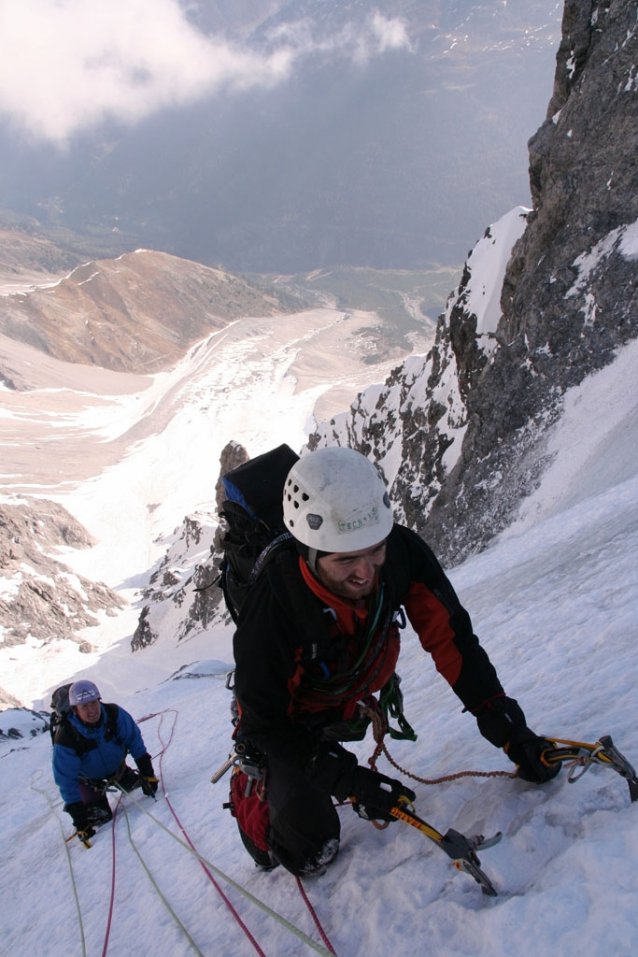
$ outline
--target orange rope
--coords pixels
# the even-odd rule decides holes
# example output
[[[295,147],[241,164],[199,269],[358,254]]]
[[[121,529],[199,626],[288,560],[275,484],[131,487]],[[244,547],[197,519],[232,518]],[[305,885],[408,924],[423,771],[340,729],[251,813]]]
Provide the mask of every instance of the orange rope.
[[[391,765],[404,775],[425,785],[433,785],[466,777],[502,777],[513,778],[517,777],[517,771],[492,771],[488,772],[476,771],[463,771],[431,779],[420,777],[405,769],[393,759],[384,743],[384,739],[387,729],[385,719],[374,698],[372,699],[378,708],[370,707],[368,703],[359,705],[362,711],[371,720],[374,739],[376,743],[376,748],[368,762],[373,771],[377,771],[376,763],[381,753],[383,753]]]

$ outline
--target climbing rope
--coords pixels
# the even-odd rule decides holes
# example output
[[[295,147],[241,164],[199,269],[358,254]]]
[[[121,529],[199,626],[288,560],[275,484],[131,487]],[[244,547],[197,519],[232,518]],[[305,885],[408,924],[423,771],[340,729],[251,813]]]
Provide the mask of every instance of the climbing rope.
[[[300,893],[314,922],[317,929],[330,953],[336,956],[336,953],[320,922],[315,910],[308,897],[301,881],[300,877],[296,876],[297,884]]]
[[[197,859],[203,867],[207,868],[223,880],[289,931],[318,953],[325,955],[334,955],[336,951],[325,948],[313,940],[297,927],[250,892],[198,852],[175,814],[174,817],[186,839],[184,840],[177,836],[130,794],[128,798],[159,827]],[[145,715],[138,723],[168,712],[173,710],[175,718],[171,732],[171,740],[177,717],[177,712],[172,709],[166,709],[166,712]],[[160,774],[161,772],[161,760],[163,753],[170,743],[170,738],[160,754]],[[320,930],[321,936],[325,936],[323,930]],[[170,804],[165,794],[166,801]],[[233,909],[229,902],[228,906]]]
[[[164,780],[163,767],[163,758],[165,752],[171,744],[177,721],[177,712],[170,708],[174,716],[173,722],[171,726],[168,741],[164,741],[162,737],[162,725],[165,712],[160,714],[160,722],[157,732],[158,738],[162,747],[159,758],[160,781],[165,800],[176,822],[192,850],[196,852],[196,848],[181,822],[167,794]],[[248,928],[205,864],[200,859],[199,864],[221,898],[259,955],[265,957],[264,953]]]
[[[325,955],[331,953],[314,941],[289,921],[271,908],[198,852],[190,847],[188,843],[177,836],[130,794],[128,798],[159,827],[164,831],[176,842],[223,880],[289,931],[317,952]]]
[[[128,833],[129,842],[131,846],[138,858],[157,894],[195,953],[200,957],[205,957],[197,945],[161,890],[158,884],[142,856],[132,836],[130,825],[129,816],[125,805],[123,811]]]
[[[172,742],[178,713],[171,708],[166,711],[145,715],[138,723],[157,717],[161,719],[157,733],[162,748],[159,754],[160,779],[165,800],[185,839],[181,840],[129,793],[124,791],[115,781],[111,783],[120,792],[113,812],[112,829],[112,855],[110,899],[102,955],[106,957],[109,943],[114,907],[116,879],[116,853],[115,828],[117,813],[124,795],[157,825],[198,860],[201,866],[259,955],[265,957],[263,951],[213,876],[213,872],[317,953],[332,957],[336,954],[299,880],[298,885],[300,893],[325,944],[325,948],[313,940],[297,927],[227,875],[198,852],[182,824],[166,793],[162,763],[163,755]],[[87,957],[86,941],[78,891],[68,844],[71,839],[65,837],[63,824],[48,793],[44,789],[36,787],[32,779],[31,788],[46,797],[49,808],[58,821],[65,849],[79,924],[82,957]],[[158,895],[195,952],[203,956],[187,930],[162,893],[133,839],[126,807],[122,805],[130,843]],[[167,742],[163,738],[161,733],[163,716],[170,712],[175,716]],[[39,776],[42,772],[33,772]]]
[[[502,777],[513,778],[517,777],[517,772],[498,770],[486,772],[482,771],[462,771],[439,777],[429,779],[418,776],[399,765],[391,756],[384,742],[387,731],[387,722],[375,699],[368,699],[366,704],[360,703],[360,709],[371,721],[374,739],[376,743],[375,749],[368,762],[373,771],[377,770],[376,763],[382,752],[390,764],[404,775],[420,783],[427,785],[434,785],[466,777]]]
[[[83,921],[76,882],[71,858],[66,838],[62,821],[56,812],[54,804],[50,796],[46,790],[35,785],[34,780],[40,777],[43,771],[37,769],[31,776],[30,786],[32,790],[44,795],[50,810],[58,822],[60,829],[63,843],[66,853],[74,899],[76,907],[81,941],[82,957],[86,957],[86,944]]]
[[[116,852],[115,829],[117,813],[122,800],[122,795],[120,794],[116,805],[113,811],[112,825],[111,829],[112,845],[111,880],[110,898],[104,942],[102,952],[102,957],[106,957],[110,936],[111,927],[114,908],[115,894],[116,864]]]

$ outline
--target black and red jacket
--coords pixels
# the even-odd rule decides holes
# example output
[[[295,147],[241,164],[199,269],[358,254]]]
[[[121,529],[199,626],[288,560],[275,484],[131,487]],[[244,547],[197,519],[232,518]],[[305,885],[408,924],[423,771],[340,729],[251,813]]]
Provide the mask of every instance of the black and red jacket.
[[[377,591],[359,606],[331,594],[318,582],[293,548],[284,549],[259,575],[242,608],[234,639],[235,689],[241,713],[241,734],[244,740],[266,754],[296,766],[304,765],[320,738],[325,727],[352,716],[359,700],[381,689],[394,672],[400,652],[400,632],[395,616],[402,606],[424,649],[431,654],[435,665],[468,710],[473,711],[489,698],[504,694],[495,670],[473,632],[471,620],[430,548],[413,531],[396,524],[387,540],[386,560],[380,572]]]

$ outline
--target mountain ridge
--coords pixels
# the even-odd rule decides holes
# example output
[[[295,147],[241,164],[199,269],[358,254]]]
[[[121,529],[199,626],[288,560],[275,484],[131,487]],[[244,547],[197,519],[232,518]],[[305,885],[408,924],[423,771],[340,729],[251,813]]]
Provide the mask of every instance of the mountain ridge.
[[[259,286],[246,278],[157,251],[139,250],[111,260],[92,261],[75,266],[68,275],[54,282],[3,295],[0,313],[0,334],[35,347],[62,361],[95,365],[116,371],[151,373],[167,367],[182,357],[190,345],[240,317],[280,315],[303,310],[309,303],[296,295],[273,284]]]

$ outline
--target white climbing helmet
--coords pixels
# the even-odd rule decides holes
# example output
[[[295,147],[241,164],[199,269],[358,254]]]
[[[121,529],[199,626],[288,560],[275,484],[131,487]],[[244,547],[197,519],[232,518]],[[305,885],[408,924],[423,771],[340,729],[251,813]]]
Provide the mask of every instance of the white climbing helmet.
[[[84,679],[74,682],[69,690],[69,705],[73,707],[79,705],[85,704],[99,700],[101,696],[97,687],[92,681]]]
[[[345,447],[322,448],[304,456],[291,468],[284,486],[283,512],[285,525],[294,538],[311,549],[328,553],[343,553],[368,548],[383,541],[389,534],[393,526],[392,508],[384,482],[378,470],[370,460],[360,453]]]

